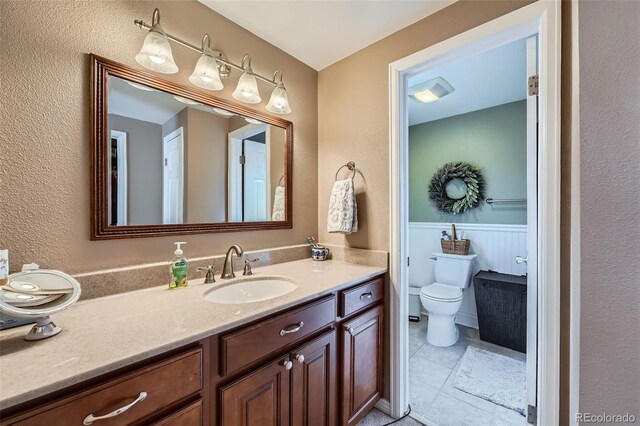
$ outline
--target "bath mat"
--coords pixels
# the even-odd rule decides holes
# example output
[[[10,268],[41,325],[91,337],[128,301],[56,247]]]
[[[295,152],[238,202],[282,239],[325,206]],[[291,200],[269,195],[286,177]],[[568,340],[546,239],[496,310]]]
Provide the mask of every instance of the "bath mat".
[[[466,350],[454,382],[454,387],[465,392],[518,412],[524,416],[526,404],[526,363],[506,356],[469,346]]]

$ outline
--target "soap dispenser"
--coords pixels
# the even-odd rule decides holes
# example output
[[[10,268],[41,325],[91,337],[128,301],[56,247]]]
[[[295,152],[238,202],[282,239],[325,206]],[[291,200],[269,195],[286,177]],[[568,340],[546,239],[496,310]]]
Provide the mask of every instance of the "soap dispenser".
[[[169,284],[169,289],[173,289],[185,287],[188,285],[187,277],[188,267],[188,260],[183,254],[182,245],[186,244],[186,242],[175,242],[176,248],[174,255],[170,262],[170,270],[171,280]]]

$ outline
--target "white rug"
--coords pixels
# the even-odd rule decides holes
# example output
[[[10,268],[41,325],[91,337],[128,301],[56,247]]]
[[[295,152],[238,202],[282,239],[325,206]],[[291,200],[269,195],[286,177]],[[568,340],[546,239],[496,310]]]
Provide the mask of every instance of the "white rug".
[[[526,363],[515,359],[471,346],[468,346],[454,381],[454,387],[468,393],[518,412],[524,416],[526,405]]]

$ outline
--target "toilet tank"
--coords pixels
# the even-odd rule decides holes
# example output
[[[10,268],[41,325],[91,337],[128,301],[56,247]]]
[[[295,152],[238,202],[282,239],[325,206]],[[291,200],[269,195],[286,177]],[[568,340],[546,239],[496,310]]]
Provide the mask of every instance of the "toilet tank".
[[[433,258],[435,282],[463,288],[469,287],[472,273],[473,273],[475,261],[477,254],[465,255],[446,254],[441,252],[432,252]]]

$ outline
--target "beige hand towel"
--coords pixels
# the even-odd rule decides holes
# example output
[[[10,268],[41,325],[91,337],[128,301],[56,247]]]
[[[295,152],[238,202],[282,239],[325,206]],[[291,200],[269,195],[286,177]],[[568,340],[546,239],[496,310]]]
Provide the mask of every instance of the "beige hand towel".
[[[285,208],[284,204],[285,196],[284,186],[277,186],[275,189],[273,204],[272,217],[272,221],[285,221]]]

